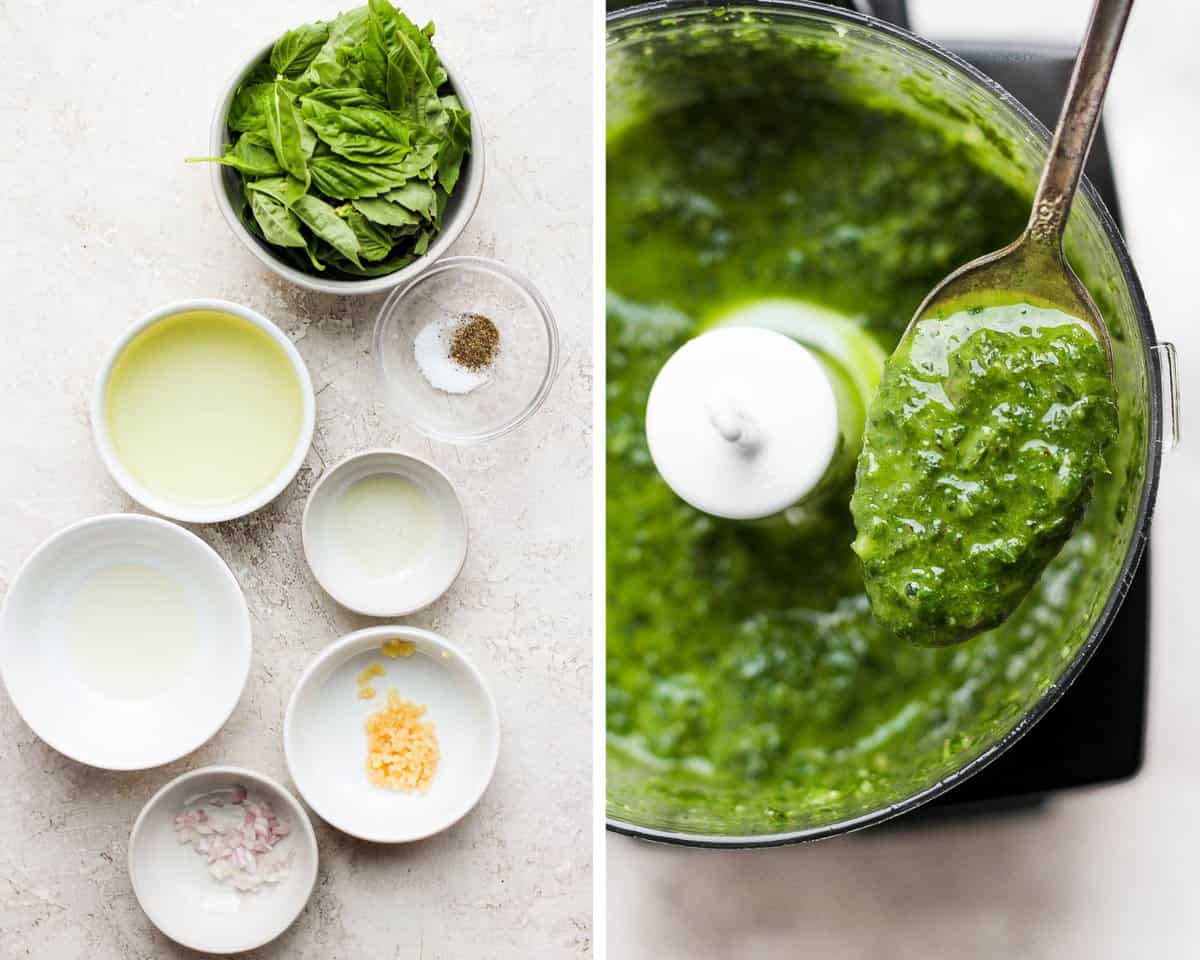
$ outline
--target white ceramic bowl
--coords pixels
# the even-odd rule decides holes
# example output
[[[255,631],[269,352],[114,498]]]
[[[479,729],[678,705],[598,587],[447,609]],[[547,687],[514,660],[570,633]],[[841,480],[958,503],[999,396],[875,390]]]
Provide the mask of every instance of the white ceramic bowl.
[[[232,232],[260,262],[278,275],[305,289],[329,294],[366,295],[386,290],[414,279],[441,257],[461,234],[477,207],[484,182],[484,137],[475,103],[454,70],[439,51],[439,58],[448,75],[451,87],[471,117],[471,150],[464,159],[459,181],[443,215],[441,229],[425,253],[407,266],[385,276],[357,279],[327,279],[299,270],[278,256],[272,249],[249,231],[241,221],[236,204],[240,181],[232,168],[212,162],[210,174],[218,207]],[[269,57],[273,43],[255,53],[235,73],[216,109],[210,133],[210,156],[222,156],[230,140],[225,118],[234,95],[243,78],[258,64]]]
[[[137,818],[129,840],[128,868],[135,895],[147,916],[168,937],[189,948],[209,954],[226,954],[257,948],[281,934],[301,913],[313,890],[317,876],[318,850],[312,825],[304,809],[287,790],[268,777],[243,768],[227,766],[211,766],[187,772],[168,783],[151,798]],[[277,884],[265,885],[255,891],[241,893],[217,882],[208,873],[206,861],[191,845],[178,842],[173,821],[186,802],[237,784],[245,785],[251,795],[259,794],[269,801],[277,815],[288,820],[292,831],[275,847],[281,855],[292,854],[289,874]]]
[[[301,796],[320,817],[337,829],[365,840],[384,843],[413,842],[447,829],[468,813],[478,801],[493,776],[499,753],[500,731],[496,705],[484,678],[460,650],[431,631],[403,626],[381,626],[353,632],[327,647],[303,673],[289,702],[284,719],[284,749],[290,774]],[[366,775],[366,718],[381,708],[393,686],[407,700],[427,706],[426,719],[433,722],[441,753],[430,791],[421,795],[372,786]],[[357,675],[374,661],[383,664],[387,675],[371,681],[378,694],[372,700],[361,700],[358,695]],[[391,639],[411,640],[416,649],[410,657],[388,658],[380,653],[382,642]]]
[[[32,730],[51,747],[79,762],[111,770],[143,769],[168,763],[203,745],[225,723],[242,694],[251,661],[251,624],[245,601],[236,580],[221,558],[193,533],[164,520],[130,513],[94,517],[70,526],[44,542],[19,568],[0,611],[0,676],[15,707]],[[120,623],[137,621],[141,629],[131,636],[130,645],[156,627],[144,610],[122,609],[133,604],[115,577],[126,573],[159,579],[167,591],[154,613],[178,642],[179,656],[159,658],[159,646],[119,655]],[[94,634],[87,631],[99,589],[110,605],[107,641],[99,623]]]
[[[315,424],[315,395],[306,365],[290,339],[273,323],[255,311],[235,303],[217,299],[192,299],[167,304],[154,310],[133,324],[112,346],[104,359],[93,389],[90,416],[94,442],[105,466],[115,481],[130,497],[149,510],[178,521],[193,523],[214,523],[241,517],[260,509],[280,494],[297,473],[311,445]],[[155,493],[136,480],[121,462],[110,437],[104,414],[105,395],[114,365],[124,349],[143,331],[155,324],[172,316],[193,311],[213,311],[231,314],[252,324],[268,334],[288,357],[300,387],[302,402],[301,426],[290,458],[269,484],[240,500],[209,506],[196,506],[174,502]]]
[[[450,480],[432,464],[413,456],[389,450],[372,450],[346,458],[322,476],[309,495],[303,518],[302,537],[306,559],[321,586],[344,607],[366,615],[379,617],[402,616],[425,607],[443,595],[460,573],[467,555],[468,529],[463,507]],[[400,475],[421,487],[432,500],[435,524],[431,546],[423,558],[388,575],[373,576],[356,563],[339,536],[338,513],[339,500],[354,483],[377,474]]]

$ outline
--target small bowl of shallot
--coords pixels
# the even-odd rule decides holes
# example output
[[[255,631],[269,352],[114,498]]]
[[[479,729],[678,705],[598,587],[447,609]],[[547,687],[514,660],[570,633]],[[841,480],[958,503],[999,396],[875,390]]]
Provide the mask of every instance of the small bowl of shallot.
[[[314,888],[319,854],[312,824],[302,806],[286,789],[268,777],[243,768],[228,766],[210,766],[188,772],[169,782],[150,799],[135,822],[129,841],[129,870],[134,892],[142,909],[159,930],[179,944],[202,953],[229,954],[257,948],[279,936],[300,915]]]

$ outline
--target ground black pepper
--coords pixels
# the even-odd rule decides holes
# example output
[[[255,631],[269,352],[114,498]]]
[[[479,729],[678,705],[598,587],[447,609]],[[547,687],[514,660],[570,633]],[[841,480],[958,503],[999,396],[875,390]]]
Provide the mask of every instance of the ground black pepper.
[[[470,370],[479,370],[491,365],[499,349],[499,330],[490,318],[479,314],[469,314],[464,316],[452,335],[449,350],[449,357],[460,365]]]

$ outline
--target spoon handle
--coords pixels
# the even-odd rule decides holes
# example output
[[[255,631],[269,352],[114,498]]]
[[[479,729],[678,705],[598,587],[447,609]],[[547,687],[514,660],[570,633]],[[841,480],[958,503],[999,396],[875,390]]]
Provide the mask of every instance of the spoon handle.
[[[1038,187],[1027,232],[1031,238],[1057,247],[1060,243],[1075,192],[1096,131],[1105,94],[1133,0],[1096,0],[1087,30],[1074,66],[1069,88],[1058,121],[1047,162]]]

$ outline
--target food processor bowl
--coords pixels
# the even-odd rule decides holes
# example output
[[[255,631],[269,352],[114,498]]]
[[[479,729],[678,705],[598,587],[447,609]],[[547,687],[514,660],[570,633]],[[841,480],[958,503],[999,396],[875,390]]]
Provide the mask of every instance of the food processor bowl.
[[[653,760],[618,748],[608,751],[608,828],[645,839],[717,847],[756,847],[817,839],[867,827],[907,812],[954,787],[1003,753],[1045,715],[1085,666],[1113,620],[1139,562],[1147,537],[1162,457],[1177,437],[1173,348],[1157,342],[1140,284],[1117,228],[1094,188],[1085,181],[1074,204],[1066,239],[1068,255],[1101,307],[1112,339],[1115,382],[1119,393],[1121,428],[1108,453],[1113,473],[1098,479],[1092,511],[1105,511],[1098,563],[1077,581],[1073,620],[1031,658],[1003,674],[1006,689],[991,691],[967,724],[950,736],[918,738],[891,759],[891,772],[864,771],[858,787],[771,811],[755,804],[747,784],[745,801],[705,807],[702,786],[680,791],[655,789],[659,773]],[[982,73],[943,48],[872,17],[798,0],[776,0],[720,5],[668,0],[611,13],[607,27],[607,123],[610,140],[628,123],[701,100],[754,95],[788,98],[804,83],[817,83],[832,97],[901,112],[963,146],[974,163],[1031,198],[1047,151],[1050,134],[1018,101]]]

